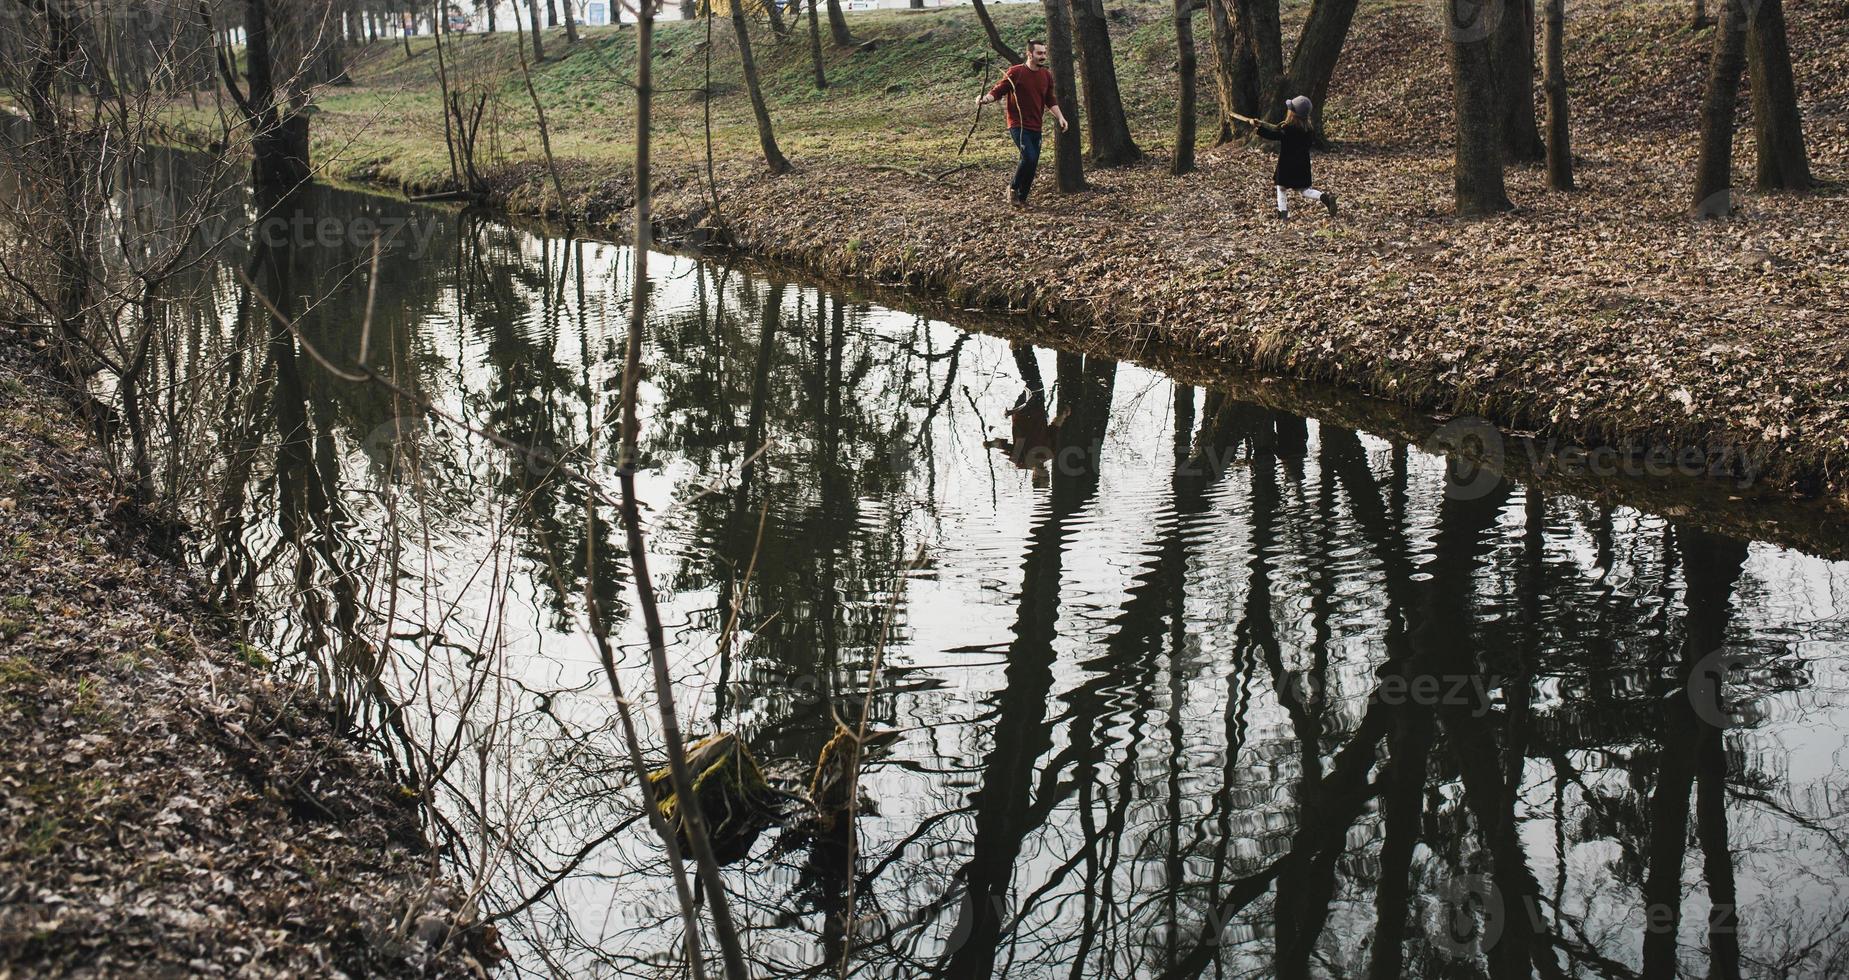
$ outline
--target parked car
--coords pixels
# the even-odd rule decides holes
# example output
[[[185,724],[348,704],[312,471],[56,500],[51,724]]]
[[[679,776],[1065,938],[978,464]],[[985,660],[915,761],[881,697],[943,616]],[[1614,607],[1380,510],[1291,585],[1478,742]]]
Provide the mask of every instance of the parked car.
[[[469,33],[473,26],[472,21],[468,16],[453,14],[448,17],[446,24],[446,30],[451,33]]]

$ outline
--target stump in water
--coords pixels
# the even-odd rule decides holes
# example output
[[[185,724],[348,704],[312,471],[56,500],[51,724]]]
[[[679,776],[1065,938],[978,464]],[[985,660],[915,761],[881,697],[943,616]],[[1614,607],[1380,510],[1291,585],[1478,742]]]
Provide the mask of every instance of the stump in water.
[[[825,831],[833,829],[837,816],[848,809],[853,780],[852,776],[859,763],[859,743],[854,732],[838,723],[835,734],[819,753],[809,790],[810,799],[815,811],[820,828]]]
[[[716,858],[725,863],[745,855],[762,827],[777,820],[779,795],[771,788],[753,754],[735,734],[720,733],[697,742],[686,750],[694,797],[698,800]],[[683,854],[691,854],[682,821],[680,804],[667,766],[648,774],[648,786],[660,812],[674,829]]]
[[[819,753],[809,788],[810,801],[815,811],[819,828],[824,831],[833,831],[837,817],[848,810],[855,781],[852,777],[869,747],[887,742],[897,737],[899,732],[887,730],[868,730],[863,744],[854,731],[837,722],[835,735]],[[870,805],[870,801],[862,800],[861,805]]]

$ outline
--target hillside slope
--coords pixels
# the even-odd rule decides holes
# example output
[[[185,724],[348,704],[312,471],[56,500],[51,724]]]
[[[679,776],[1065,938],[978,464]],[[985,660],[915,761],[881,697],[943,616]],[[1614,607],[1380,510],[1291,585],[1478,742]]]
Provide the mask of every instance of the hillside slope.
[[[785,39],[754,23],[754,47],[779,141],[793,161],[938,165],[952,161],[971,120],[973,102],[1002,68],[971,8],[851,13],[850,28],[871,50],[836,48],[823,39],[827,91],[814,90],[806,25]],[[1688,31],[1686,2],[1591,0],[1571,5],[1567,57],[1577,143],[1596,168],[1604,144],[1640,141],[1692,151],[1711,32]],[[1351,30],[1327,106],[1327,128],[1338,145],[1360,153],[1449,154],[1450,84],[1434,0],[1365,0]],[[337,173],[365,162],[383,166],[372,175],[421,187],[448,179],[434,43],[415,40],[409,59],[397,43],[374,44],[356,54],[352,87],[329,89],[321,100],[316,145]],[[715,154],[722,162],[755,158],[758,142],[728,21],[713,24],[709,53],[705,22],[667,22],[657,28],[658,154],[671,163],[703,160],[706,109],[710,108]],[[615,27],[586,29],[578,46],[548,31],[546,63],[531,66],[559,157],[595,161],[627,159],[633,140],[633,31]],[[1849,146],[1849,6],[1817,0],[1786,0],[1813,155],[1821,162],[1842,161]],[[1119,76],[1133,132],[1145,150],[1165,155],[1174,135],[1175,51],[1169,3],[1131,0],[1109,7]],[[541,154],[514,34],[456,36],[444,48],[446,67],[459,88],[492,91],[499,163],[538,160]],[[1217,117],[1207,16],[1197,13],[1202,147],[1211,144]],[[993,6],[1001,33],[1017,47],[1044,31],[1038,3]],[[962,161],[1001,161],[1012,154],[992,108]],[[1286,47],[1292,45],[1308,3],[1284,4]],[[707,85],[710,53],[711,106],[698,95]]]

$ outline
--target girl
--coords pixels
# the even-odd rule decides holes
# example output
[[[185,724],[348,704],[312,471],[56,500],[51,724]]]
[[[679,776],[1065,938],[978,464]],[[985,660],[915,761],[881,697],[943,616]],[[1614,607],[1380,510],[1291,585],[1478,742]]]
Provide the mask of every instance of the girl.
[[[1310,120],[1313,105],[1308,97],[1300,95],[1286,102],[1287,115],[1281,124],[1275,125],[1235,114],[1235,118],[1254,125],[1262,138],[1280,143],[1280,150],[1274,178],[1277,203],[1277,218],[1282,221],[1289,219],[1287,191],[1295,190],[1308,200],[1321,201],[1332,218],[1338,210],[1334,193],[1316,189],[1312,184],[1310,152],[1313,135]]]

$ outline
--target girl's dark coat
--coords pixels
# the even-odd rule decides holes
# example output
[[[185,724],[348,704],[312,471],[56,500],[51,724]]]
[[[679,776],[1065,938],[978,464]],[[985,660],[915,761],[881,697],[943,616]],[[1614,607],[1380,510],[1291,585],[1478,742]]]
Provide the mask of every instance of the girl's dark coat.
[[[1281,126],[1266,124],[1258,127],[1258,133],[1262,138],[1279,142],[1280,148],[1274,179],[1276,185],[1289,189],[1301,190],[1312,186],[1310,150],[1313,136],[1309,128],[1301,125]]]

